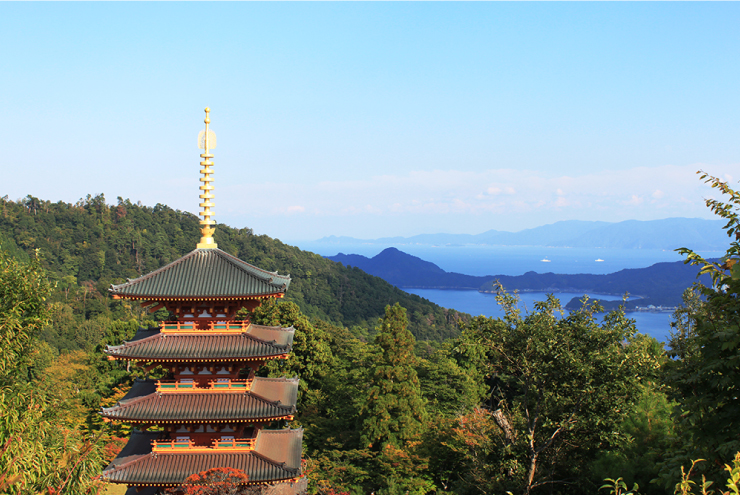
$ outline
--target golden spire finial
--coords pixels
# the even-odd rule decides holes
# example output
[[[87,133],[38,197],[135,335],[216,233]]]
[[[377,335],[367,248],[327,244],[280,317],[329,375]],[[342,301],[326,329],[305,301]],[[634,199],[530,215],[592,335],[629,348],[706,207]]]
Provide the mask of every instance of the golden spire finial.
[[[209,149],[214,149],[216,146],[216,135],[209,127],[210,120],[209,116],[210,108],[206,107],[205,110],[206,115],[205,120],[205,130],[200,132],[198,138],[198,146],[205,151],[199,156],[204,159],[200,163],[204,168],[200,171],[203,176],[199,179],[203,183],[200,187],[202,193],[199,197],[203,200],[199,205],[203,210],[200,215],[204,218],[200,221],[202,237],[197,245],[197,249],[203,249],[218,248],[212,236],[215,231],[215,221],[210,218],[215,214],[211,209],[215,205],[212,201],[214,197],[212,192],[214,188],[211,184],[214,180],[212,177],[213,172],[211,168],[213,155],[209,153]]]

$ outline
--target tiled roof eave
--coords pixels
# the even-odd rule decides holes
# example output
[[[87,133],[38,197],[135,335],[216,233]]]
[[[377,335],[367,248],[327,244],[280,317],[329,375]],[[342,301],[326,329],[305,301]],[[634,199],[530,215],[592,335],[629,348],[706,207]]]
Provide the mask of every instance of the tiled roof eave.
[[[118,421],[135,424],[156,424],[160,425],[169,424],[201,424],[205,422],[216,424],[227,424],[238,423],[255,424],[283,420],[292,420],[295,416],[296,411],[294,407],[292,412],[287,410],[285,414],[272,416],[264,416],[248,418],[223,418],[219,419],[205,418],[201,418],[196,420],[190,419],[155,419],[157,418],[140,419],[128,417],[110,417],[98,412],[101,416],[107,418],[112,421]]]
[[[104,352],[115,359],[124,359],[136,361],[198,362],[208,360],[221,362],[226,361],[243,361],[281,358],[292,351],[292,341],[284,345],[278,344],[274,341],[267,341],[245,332],[244,333],[227,335],[223,334],[183,335],[158,333],[142,339],[127,342],[117,346],[107,346]],[[224,343],[204,342],[200,346],[201,356],[193,355],[194,350],[190,350],[190,355],[170,355],[171,350],[160,349],[161,354],[156,354],[158,347],[166,347],[165,339],[170,339],[166,342],[177,341],[172,339],[190,339],[217,338],[220,337],[234,339],[246,339],[259,349],[243,354],[233,353],[229,355],[229,351],[223,350],[220,356],[207,349],[222,348]],[[247,346],[242,350],[246,351],[251,348]]]
[[[116,355],[115,359],[125,360],[134,362],[155,363],[172,363],[176,362],[191,363],[214,362],[214,363],[231,362],[236,362],[259,361],[277,359],[285,359],[289,353],[246,357],[228,357],[216,358],[206,357],[184,358],[154,357],[141,357],[122,355]]]
[[[116,346],[107,345],[104,352],[111,355],[116,355],[121,351],[125,349],[134,349],[141,346],[140,342],[142,342],[146,339],[142,339],[137,341],[132,341]],[[245,337],[257,342],[264,346],[268,346],[276,350],[279,350],[283,352],[290,352],[292,347],[292,343],[284,345],[277,344],[274,341],[268,342],[246,334]],[[176,338],[176,335],[170,335],[169,338]],[[195,335],[187,335],[191,337]]]
[[[149,480],[145,481],[135,479],[134,477],[116,476],[115,475],[123,474],[135,468],[137,464],[143,463],[149,460],[155,459],[166,456],[177,456],[181,458],[180,463],[186,463],[188,457],[195,456],[191,453],[185,452],[178,452],[158,454],[151,451],[150,453],[136,456],[129,461],[110,469],[105,469],[101,475],[101,478],[109,482],[120,483],[125,483],[132,486],[176,486],[182,483],[184,479],[179,482]],[[283,476],[272,477],[268,479],[248,481],[246,485],[264,485],[282,481],[294,479],[301,476],[301,469],[288,467],[283,463],[276,462],[255,451],[240,453],[234,453],[230,455],[249,457],[252,456],[257,458],[261,461],[274,467],[278,471],[283,471]],[[207,454],[199,453],[195,455],[221,455],[224,452],[214,453]]]
[[[274,466],[290,472],[291,471],[298,475],[301,471],[301,467],[293,468],[287,466],[285,462],[279,462],[275,461],[256,451],[253,451],[253,455],[254,455],[260,458],[264,461]]]
[[[101,475],[102,478],[107,478],[111,474],[122,471],[146,457],[156,455],[152,452],[143,454],[135,455],[130,456],[130,459],[125,462],[118,465],[110,469],[106,468]]]
[[[146,295],[132,294],[123,294],[109,289],[109,291],[115,298],[124,299],[156,301],[202,301],[249,300],[271,298],[284,298],[286,291],[285,289],[274,292],[258,293],[246,295],[223,294],[219,295],[203,295],[185,296],[169,294]]]
[[[141,396],[102,410],[101,415],[110,419],[135,422],[228,422],[232,421],[241,422],[249,422],[270,421],[295,415],[296,409],[296,404],[283,404],[278,401],[273,401],[249,392],[238,394],[231,392],[216,393],[210,392],[166,393],[154,392],[147,395]],[[210,400],[216,404],[209,404],[215,409],[210,411],[211,417],[207,414],[194,419],[187,417],[192,416],[189,412],[183,413],[185,417],[175,417],[177,414],[165,414],[166,402],[161,403],[156,399],[161,399],[175,401],[180,400],[179,404],[169,405],[177,411],[181,411],[183,406],[182,401]],[[220,400],[237,398],[243,400],[255,400],[259,403],[252,406],[253,410],[249,413],[249,406],[242,405],[239,413],[234,417],[226,417],[223,410],[236,406],[232,404],[217,403]],[[149,401],[158,402],[152,405],[149,412],[132,410],[140,404],[139,409],[148,409],[145,404]],[[271,414],[266,414],[258,412],[262,408],[272,408]],[[159,412],[162,417],[153,416],[153,411]],[[243,416],[247,414],[254,414],[249,416]]]
[[[277,271],[272,272],[260,268],[225,252],[219,250],[221,255],[232,260],[232,263],[246,273],[254,276],[261,276],[264,279],[277,279],[282,281],[284,286],[290,283],[291,279],[289,274],[283,275],[279,275]],[[260,275],[254,273],[255,271],[260,273]]]
[[[116,356],[123,355],[119,353],[126,349],[134,349],[135,347],[127,343],[117,346],[107,346],[104,352],[110,355]],[[275,343],[261,341],[262,345],[271,347],[277,351],[280,351],[279,354],[288,353],[292,350],[292,343],[284,346],[279,345]],[[149,359],[147,358],[140,358],[143,359]],[[134,344],[134,342],[130,344]]]

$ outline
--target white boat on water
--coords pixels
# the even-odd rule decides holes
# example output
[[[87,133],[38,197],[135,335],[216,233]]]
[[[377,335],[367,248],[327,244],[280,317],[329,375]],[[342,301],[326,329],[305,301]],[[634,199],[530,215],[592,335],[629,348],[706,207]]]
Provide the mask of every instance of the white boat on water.
[[[598,259],[596,259],[595,262],[604,262],[604,260],[600,258]]]
[[[546,258],[543,259],[539,261],[544,262],[550,262],[552,261]]]

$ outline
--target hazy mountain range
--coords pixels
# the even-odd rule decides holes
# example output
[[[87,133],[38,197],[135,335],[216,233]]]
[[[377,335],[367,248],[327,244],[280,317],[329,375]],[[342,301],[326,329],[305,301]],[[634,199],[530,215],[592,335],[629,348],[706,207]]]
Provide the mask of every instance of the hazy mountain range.
[[[375,239],[359,239],[341,236],[330,236],[317,240],[321,243],[345,245],[358,244],[375,244],[387,246],[420,245],[471,245],[528,246],[540,246],[586,248],[647,249],[660,249],[671,250],[681,247],[687,247],[700,251],[725,250],[728,244],[728,238],[722,229],[724,222],[720,220],[709,220],[693,218],[669,218],[660,220],[646,221],[632,220],[614,223],[597,221],[563,221],[517,232],[507,232],[491,230],[476,235],[466,234],[425,234],[408,237],[391,237]]]

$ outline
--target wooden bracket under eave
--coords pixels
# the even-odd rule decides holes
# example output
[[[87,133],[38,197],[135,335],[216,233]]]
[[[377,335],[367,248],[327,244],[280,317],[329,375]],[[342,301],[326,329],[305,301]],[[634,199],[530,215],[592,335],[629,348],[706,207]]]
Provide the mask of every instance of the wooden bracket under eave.
[[[148,312],[151,313],[153,313],[160,309],[164,307],[164,303],[160,303],[150,308],[148,308]]]
[[[147,366],[144,367],[144,371],[147,372],[149,372],[161,364],[159,363],[154,363],[156,364],[151,364]]]

